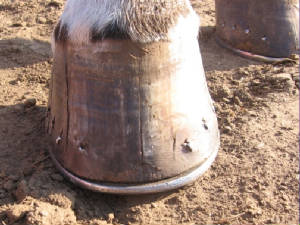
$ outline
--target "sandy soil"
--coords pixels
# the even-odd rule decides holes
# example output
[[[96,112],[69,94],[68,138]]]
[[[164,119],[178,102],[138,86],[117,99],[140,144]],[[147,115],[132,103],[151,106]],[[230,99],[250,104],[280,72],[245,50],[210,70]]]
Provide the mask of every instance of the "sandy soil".
[[[53,59],[51,54],[49,36],[63,8],[64,0],[18,0],[12,1],[0,0],[0,225],[17,224],[45,224],[49,225],[66,224],[207,224],[290,224],[299,224],[299,135],[298,119],[299,95],[299,64],[268,65],[241,58],[215,44],[214,13],[214,0],[193,1],[195,8],[202,18],[202,32],[200,36],[200,44],[209,87],[216,106],[221,134],[221,148],[215,163],[205,174],[192,185],[172,192],[141,196],[118,196],[95,193],[78,188],[64,179],[57,171],[49,157],[45,143],[44,128],[45,110]]]

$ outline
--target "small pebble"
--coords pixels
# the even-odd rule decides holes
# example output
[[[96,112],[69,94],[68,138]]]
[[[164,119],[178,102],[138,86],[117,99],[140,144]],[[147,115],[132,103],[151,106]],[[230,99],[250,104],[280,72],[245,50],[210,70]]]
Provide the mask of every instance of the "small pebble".
[[[157,204],[155,203],[151,203],[151,208],[157,208]]]
[[[43,24],[47,23],[47,19],[43,17],[39,17],[37,20],[38,23]]]
[[[249,74],[249,72],[245,70],[245,71],[242,72],[242,74],[248,76]]]
[[[223,101],[227,103],[228,103],[232,102],[227,98],[223,98]]]
[[[258,144],[257,147],[259,149],[263,148],[265,144],[262,142]]]
[[[46,215],[47,217],[49,213],[46,211],[40,211],[39,214],[40,215],[45,217]]]
[[[107,216],[107,220],[109,223],[113,223],[112,222],[114,219],[115,218],[114,213],[109,213]]]
[[[29,108],[35,106],[36,104],[36,99],[34,98],[29,98],[31,99],[28,99],[24,102],[24,106],[25,108]]]
[[[228,133],[233,129],[229,126],[224,126],[223,131],[224,133]]]
[[[299,55],[295,54],[293,54],[289,57],[294,60],[299,60]]]

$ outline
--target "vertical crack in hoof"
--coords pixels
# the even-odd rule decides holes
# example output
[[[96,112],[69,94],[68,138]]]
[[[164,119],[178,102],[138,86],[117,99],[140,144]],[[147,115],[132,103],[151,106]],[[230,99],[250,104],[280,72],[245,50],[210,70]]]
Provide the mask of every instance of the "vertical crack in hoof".
[[[203,126],[205,130],[208,130],[208,128],[206,120],[203,118],[202,117]]]
[[[173,158],[175,161],[176,157],[176,153],[175,155],[176,147],[176,137],[177,136],[173,137]]]

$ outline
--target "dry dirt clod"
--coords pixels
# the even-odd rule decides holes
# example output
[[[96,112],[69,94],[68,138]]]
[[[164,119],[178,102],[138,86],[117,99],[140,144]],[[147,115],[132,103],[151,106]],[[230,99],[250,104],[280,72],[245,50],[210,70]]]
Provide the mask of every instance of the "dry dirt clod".
[[[295,85],[295,81],[293,81],[292,76],[291,74],[287,73],[279,73],[281,74],[277,74],[273,77],[275,78],[277,83],[282,85],[282,86],[288,90],[294,89],[293,88]]]
[[[35,224],[42,225],[71,225],[76,224],[76,218],[73,211],[70,208],[66,209],[43,202],[34,202],[36,203],[28,214],[27,213],[26,220],[26,225],[37,225]]]
[[[74,207],[76,198],[75,199],[75,194],[73,194],[65,190],[59,190],[61,191],[57,191],[57,193],[50,194],[47,198],[47,201],[51,203],[52,204],[59,206],[59,207],[67,209],[68,208],[72,208]]]
[[[218,91],[218,95],[220,98],[224,97],[222,98],[228,98],[232,97],[232,93],[230,89],[229,88],[225,86],[220,86],[222,87],[219,87],[217,91]]]

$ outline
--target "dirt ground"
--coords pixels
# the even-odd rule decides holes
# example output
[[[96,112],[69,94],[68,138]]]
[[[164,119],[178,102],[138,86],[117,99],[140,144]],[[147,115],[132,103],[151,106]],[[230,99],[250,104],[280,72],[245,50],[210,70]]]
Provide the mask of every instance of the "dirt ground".
[[[114,224],[245,224],[299,224],[299,110],[299,62],[274,65],[260,63],[242,58],[218,46],[215,41],[214,0],[193,1],[195,8],[202,18],[200,44],[209,88],[215,103],[221,134],[221,147],[216,160],[210,169],[192,185],[175,191],[160,194],[137,196],[119,196],[96,193],[78,188],[63,178],[57,171],[49,157],[48,150],[45,144],[44,124],[52,62],[50,35],[63,8],[64,0],[0,0],[0,225],[24,224],[29,225],[87,224],[91,225]]]

